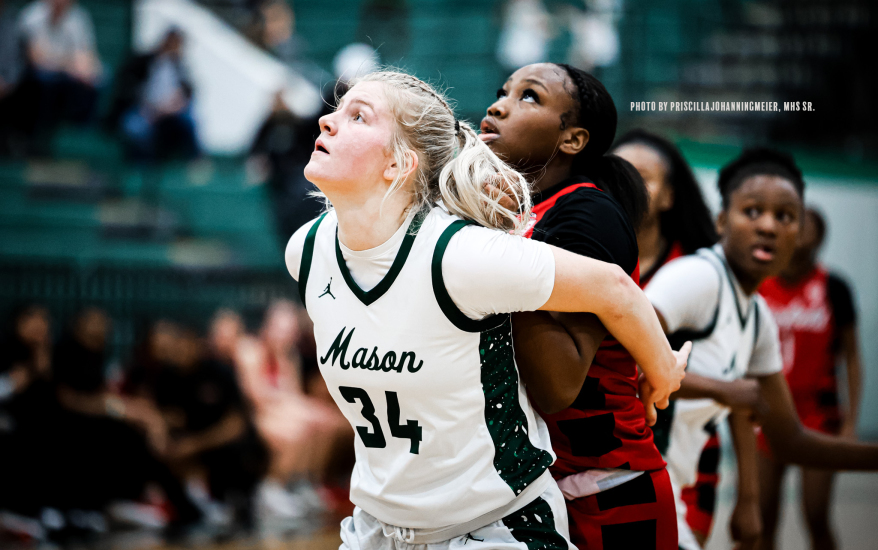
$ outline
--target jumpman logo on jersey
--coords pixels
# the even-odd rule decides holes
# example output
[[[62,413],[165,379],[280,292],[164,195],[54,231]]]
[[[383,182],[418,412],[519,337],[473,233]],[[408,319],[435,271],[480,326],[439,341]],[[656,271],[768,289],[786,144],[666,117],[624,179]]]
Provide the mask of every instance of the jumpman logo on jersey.
[[[334,299],[336,299],[336,297],[332,294],[331,290],[331,286],[332,278],[330,278],[329,282],[323,292],[323,293],[318,296],[318,298],[320,298],[328,294],[330,296]]]

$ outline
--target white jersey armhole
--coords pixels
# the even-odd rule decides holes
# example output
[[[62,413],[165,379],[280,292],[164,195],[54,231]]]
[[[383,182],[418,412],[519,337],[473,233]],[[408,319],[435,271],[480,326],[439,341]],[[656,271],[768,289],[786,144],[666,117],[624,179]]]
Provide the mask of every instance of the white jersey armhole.
[[[464,227],[451,237],[442,260],[441,269],[446,290],[457,309],[470,319],[479,320],[495,315],[537,310],[547,302],[554,288],[555,270],[554,257],[548,245],[499,231],[473,225]]]
[[[759,377],[771,375],[783,371],[783,363],[780,348],[779,333],[777,324],[770,309],[762,296],[757,294],[755,301],[755,312],[758,322],[755,337],[755,343],[748,366],[747,375]]]
[[[299,272],[305,240],[308,233],[318,218],[308,222],[301,227],[292,235],[287,244],[284,257],[286,266],[288,271],[294,280],[299,281]]]

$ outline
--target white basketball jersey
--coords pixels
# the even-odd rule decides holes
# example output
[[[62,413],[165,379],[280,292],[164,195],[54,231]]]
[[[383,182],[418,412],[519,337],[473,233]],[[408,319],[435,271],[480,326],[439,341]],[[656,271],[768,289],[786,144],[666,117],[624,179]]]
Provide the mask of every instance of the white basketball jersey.
[[[740,288],[724,257],[721,249],[718,245],[714,248],[698,250],[697,255],[713,265],[719,275],[720,281],[714,320],[706,330],[695,332],[681,331],[668,337],[676,344],[690,339],[693,344],[686,371],[719,380],[730,381],[742,378],[746,375],[759,332],[760,317],[766,314],[765,305],[758,303],[760,299],[756,293],[748,298]],[[682,486],[687,486],[695,483],[698,462],[701,452],[709,437],[704,428],[709,423],[722,421],[729,412],[728,408],[709,398],[697,399],[680,399],[673,401],[667,413],[671,415],[670,432],[667,448],[662,450],[668,465],[668,471],[674,481]]]
[[[452,236],[468,223],[437,208],[417,214],[386,277],[370,291],[360,290],[347,268],[337,238],[337,218],[333,211],[322,216],[308,231],[299,271],[300,294],[314,323],[319,367],[333,398],[357,432],[355,447],[357,459],[351,482],[351,501],[374,517],[391,525],[427,529],[463,523],[510,504],[518,497],[536,497],[551,480],[546,468],[554,461],[547,429],[528,402],[514,362],[509,315],[493,316],[477,322],[462,314],[450,298],[442,281],[442,256]]]

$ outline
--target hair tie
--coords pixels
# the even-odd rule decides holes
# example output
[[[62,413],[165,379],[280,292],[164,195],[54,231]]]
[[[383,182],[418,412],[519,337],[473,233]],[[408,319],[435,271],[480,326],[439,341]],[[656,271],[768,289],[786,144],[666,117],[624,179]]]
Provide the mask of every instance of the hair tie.
[[[455,132],[456,134],[460,132],[460,125],[459,120],[455,119]]]

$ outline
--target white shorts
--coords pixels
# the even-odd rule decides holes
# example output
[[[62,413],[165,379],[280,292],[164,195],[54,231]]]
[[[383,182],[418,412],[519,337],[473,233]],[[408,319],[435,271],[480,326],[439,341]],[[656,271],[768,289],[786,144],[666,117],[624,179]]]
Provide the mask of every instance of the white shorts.
[[[564,498],[554,481],[546,490],[534,501],[500,520],[461,536],[437,543],[425,544],[412,544],[405,542],[410,530],[395,528],[381,522],[358,507],[354,511],[353,515],[341,521],[341,535],[342,543],[339,550],[524,550],[537,547],[547,550],[577,550],[569,541],[569,526]]]

